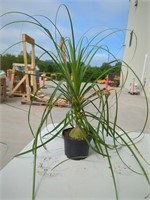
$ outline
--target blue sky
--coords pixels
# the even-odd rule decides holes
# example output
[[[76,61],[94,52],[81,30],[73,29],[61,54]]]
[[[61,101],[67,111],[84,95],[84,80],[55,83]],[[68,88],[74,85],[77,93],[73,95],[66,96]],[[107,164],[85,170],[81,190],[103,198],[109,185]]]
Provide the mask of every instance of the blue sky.
[[[12,0],[1,0],[1,14],[10,11],[18,11],[27,13],[31,15],[35,15],[39,14],[44,15],[48,17],[53,20],[55,19],[56,12],[60,4],[66,4],[71,14],[74,26],[75,36],[77,40],[91,27],[95,27],[88,33],[88,37],[92,37],[92,32],[100,31],[104,29],[109,28],[125,29],[127,25],[128,14],[129,4],[129,0],[70,0],[66,1],[60,0]],[[35,39],[36,43],[45,45],[48,49],[53,51],[53,48],[49,42],[43,36],[40,30],[30,25],[24,24],[18,24],[5,28],[0,33],[1,53],[7,48],[11,45],[21,40],[21,34],[26,33]],[[120,58],[122,58],[124,39],[125,41],[125,32],[121,32],[114,35],[105,41],[109,47],[112,53]],[[58,25],[64,37],[69,36],[69,27],[68,18],[64,8],[59,11]],[[91,64],[94,66],[99,65],[107,60],[108,58],[105,52],[98,52]],[[1,21],[1,26],[10,21],[25,19],[19,15],[9,15],[2,18]],[[14,47],[7,52],[17,54],[22,50],[21,44]],[[39,49],[36,49],[36,56],[39,56],[41,53]],[[44,20],[43,23],[47,23]]]

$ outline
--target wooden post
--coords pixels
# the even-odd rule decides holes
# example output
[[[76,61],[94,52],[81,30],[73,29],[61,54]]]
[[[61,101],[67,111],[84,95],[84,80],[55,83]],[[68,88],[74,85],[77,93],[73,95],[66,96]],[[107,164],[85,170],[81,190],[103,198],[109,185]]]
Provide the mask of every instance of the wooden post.
[[[25,74],[26,89],[27,99],[27,101],[30,101],[31,100],[30,93],[30,86],[29,81],[28,66],[27,53],[26,44],[27,38],[25,34],[23,34],[22,37],[23,52],[24,60]]]

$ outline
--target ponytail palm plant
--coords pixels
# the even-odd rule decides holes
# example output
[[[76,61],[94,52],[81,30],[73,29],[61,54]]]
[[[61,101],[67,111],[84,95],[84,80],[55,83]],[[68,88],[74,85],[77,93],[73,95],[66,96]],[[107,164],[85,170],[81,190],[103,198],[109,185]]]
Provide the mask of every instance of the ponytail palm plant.
[[[140,160],[141,158],[144,159],[136,145],[133,139],[129,136],[127,132],[120,127],[117,123],[118,109],[118,100],[122,87],[119,91],[115,90],[110,90],[106,88],[102,89],[97,83],[97,79],[90,84],[88,79],[84,81],[85,74],[86,74],[95,55],[100,51],[104,51],[113,59],[109,64],[115,64],[121,62],[109,50],[109,48],[103,44],[104,40],[112,35],[113,35],[124,30],[106,29],[95,34],[91,39],[87,39],[86,32],[77,43],[75,40],[73,25],[70,13],[67,7],[63,5],[67,12],[70,24],[71,36],[69,37],[63,37],[57,26],[57,18],[58,14],[57,12],[55,24],[47,17],[39,15],[52,25],[55,30],[54,34],[41,23],[36,16],[32,16],[25,13],[16,12],[6,13],[2,16],[13,14],[18,14],[27,17],[27,20],[16,21],[6,24],[3,28],[9,25],[13,25],[15,23],[29,23],[41,29],[53,45],[55,49],[53,52],[49,51],[41,45],[37,44],[35,45],[42,50],[43,54],[47,54],[50,58],[58,66],[63,78],[58,82],[54,81],[53,91],[44,110],[41,120],[36,132],[33,132],[30,120],[32,101],[29,110],[29,125],[34,138],[32,149],[17,155],[18,156],[31,152],[33,152],[34,157],[33,172],[33,186],[32,199],[35,199],[36,167],[38,149],[44,147],[48,143],[49,143],[60,135],[64,129],[71,125],[75,129],[70,133],[70,137],[84,139],[92,150],[102,156],[107,158],[112,175],[116,197],[116,199],[119,199],[117,189],[117,185],[114,171],[111,159],[110,152],[111,150],[115,150],[117,154],[122,161],[129,169],[134,170],[124,162],[120,154],[119,149],[124,146],[128,149],[141,169],[141,174],[143,174],[149,186],[150,186],[150,180],[147,173]],[[55,104],[60,99],[64,99],[69,104],[69,108],[64,118],[49,132],[42,136],[41,135],[41,131],[44,125],[47,125],[48,118],[52,118],[52,111]],[[147,110],[144,127],[141,132],[141,134],[146,125],[148,117],[148,103],[145,92],[143,87],[143,90],[145,95]],[[116,66],[103,72],[98,78],[99,79],[105,75],[109,74]],[[122,66],[132,71],[134,75],[138,78],[127,63],[122,61]],[[110,108],[112,105],[115,109],[113,120],[110,117]],[[89,135],[93,141],[91,144],[85,135]],[[123,86],[127,77],[124,77],[122,84]],[[92,112],[88,110],[89,106],[92,106]],[[108,142],[107,137],[111,138],[111,142]],[[42,138],[48,135],[47,140]],[[41,144],[37,143],[41,139]],[[61,39],[61,45],[59,42]],[[60,9],[61,5],[58,10]]]

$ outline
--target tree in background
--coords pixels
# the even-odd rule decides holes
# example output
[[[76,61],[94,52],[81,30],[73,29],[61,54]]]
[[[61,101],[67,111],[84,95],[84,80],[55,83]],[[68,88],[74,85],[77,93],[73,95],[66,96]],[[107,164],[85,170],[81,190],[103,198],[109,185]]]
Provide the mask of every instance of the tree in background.
[[[12,67],[12,63],[16,62],[16,56],[14,55],[8,54],[4,54],[6,55],[1,55],[0,69],[6,71],[7,69],[11,69]]]
[[[103,63],[102,66],[96,67],[98,66],[93,67],[89,67],[89,68],[86,72],[85,76],[84,77],[84,81],[87,80],[90,82],[92,82],[100,77],[100,79],[104,79],[106,78],[106,74],[103,72],[107,72],[105,71],[108,70],[108,74],[110,77],[116,75],[120,76],[121,67],[122,63],[120,62],[121,63],[117,63],[112,66],[108,63]],[[7,69],[12,69],[12,64],[15,63],[24,63],[23,58],[23,52],[20,52],[20,54],[16,56],[14,55],[9,54],[1,55],[1,70],[7,71]],[[60,72],[58,68],[54,62],[49,60],[39,60],[36,56],[36,64],[39,68],[41,73],[43,72],[52,73],[61,73]],[[29,63],[31,62],[31,55],[29,54],[27,54]],[[83,64],[85,63],[82,63],[82,67],[87,67]],[[71,66],[69,65],[71,64],[67,63],[68,68]],[[62,76],[59,74],[60,78]]]
[[[21,51],[19,55],[16,56],[11,54],[7,54],[1,55],[1,63],[0,61],[1,65],[0,68],[6,72],[8,68],[9,69],[12,69],[12,64],[15,63],[24,63],[23,52]],[[27,54],[27,57],[30,64],[31,62],[31,55],[29,54]]]

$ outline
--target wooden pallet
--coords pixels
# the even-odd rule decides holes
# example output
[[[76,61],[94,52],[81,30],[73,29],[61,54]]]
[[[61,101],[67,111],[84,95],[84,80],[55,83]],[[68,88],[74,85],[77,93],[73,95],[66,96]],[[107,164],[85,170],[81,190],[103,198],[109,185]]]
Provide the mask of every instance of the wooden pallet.
[[[61,107],[70,107],[70,105],[67,100],[63,99],[61,99],[57,100],[54,104],[54,106]]]
[[[25,104],[30,105],[30,104],[34,105],[45,106],[47,105],[47,102],[41,101],[33,101],[32,103],[24,99],[21,101],[21,104]]]
[[[36,105],[47,105],[48,104],[49,96],[48,96],[45,94],[41,92],[40,92],[36,95],[31,94],[31,101],[28,101],[28,100],[24,98],[21,102],[22,104],[26,104],[31,105],[29,104]]]
[[[34,105],[38,105],[45,106],[48,104],[49,96],[48,96],[43,93],[41,93],[37,95],[35,96],[36,95],[32,95],[32,103],[25,99],[24,98],[21,102],[22,104],[26,104],[30,105],[30,104]],[[60,107],[60,108],[65,107],[70,107],[70,105],[67,100],[66,100],[62,98],[63,99],[54,100],[53,106]]]

